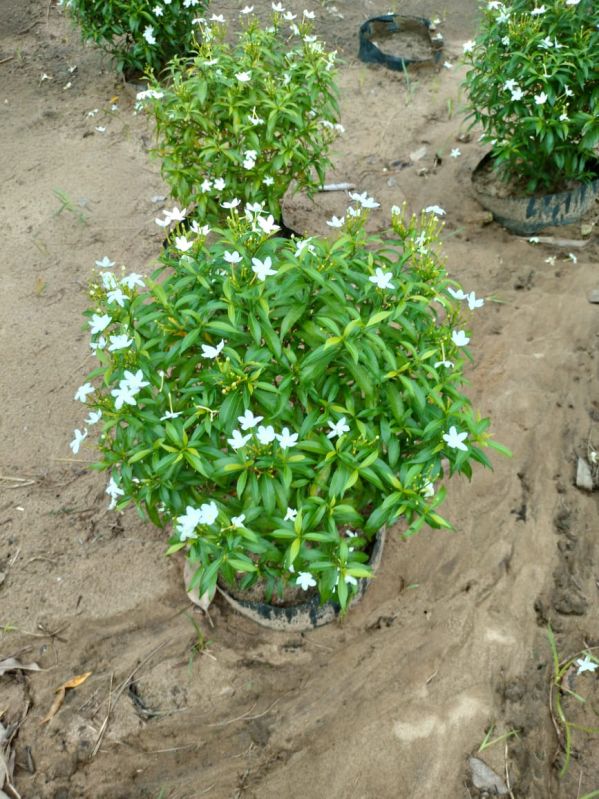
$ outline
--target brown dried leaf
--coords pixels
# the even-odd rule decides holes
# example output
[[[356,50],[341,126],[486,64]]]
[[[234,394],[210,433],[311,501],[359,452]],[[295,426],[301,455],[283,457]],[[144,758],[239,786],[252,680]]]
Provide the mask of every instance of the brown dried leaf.
[[[86,672],[86,673],[73,677],[56,689],[56,695],[50,708],[46,716],[40,721],[40,725],[47,723],[54,717],[60,708],[64,700],[66,694],[66,690],[75,688],[79,686],[88,679],[92,672]]]
[[[15,658],[9,658],[4,660],[0,661],[0,676],[3,676],[7,672],[20,670],[27,671],[40,671],[42,670],[37,663],[23,664]]]

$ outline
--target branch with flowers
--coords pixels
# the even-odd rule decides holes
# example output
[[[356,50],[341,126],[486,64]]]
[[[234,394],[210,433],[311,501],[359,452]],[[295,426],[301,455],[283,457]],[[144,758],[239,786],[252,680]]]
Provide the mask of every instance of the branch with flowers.
[[[471,119],[483,127],[482,140],[492,145],[493,161],[500,175],[507,180],[522,184],[526,192],[533,193],[538,189],[555,190],[566,188],[570,181],[586,181],[596,178],[598,173],[599,115],[599,69],[597,63],[599,48],[599,4],[594,0],[546,0],[542,3],[525,0],[491,0],[486,5],[480,30],[476,40],[464,43],[465,59],[470,68],[465,83],[468,95]]]
[[[175,200],[188,207],[195,205],[194,216],[209,223],[225,220],[231,199],[264,201],[270,213],[280,220],[282,198],[291,184],[310,193],[323,185],[329,162],[328,153],[331,144],[343,129],[339,123],[334,71],[335,52],[328,53],[312,31],[311,12],[306,11],[300,18],[274,3],[273,25],[264,29],[254,17],[251,5],[242,10],[243,29],[232,44],[229,39],[224,18],[217,14],[197,25],[201,43],[195,56],[189,59],[174,59],[164,80],[151,80],[149,88],[138,95],[139,104],[155,118],[158,143],[154,151],[161,159],[163,175]]]
[[[109,0],[59,0],[59,5],[65,7],[75,22],[80,26],[82,37],[85,41],[93,41],[114,58],[118,71],[135,71],[142,73],[148,67],[158,70],[162,69],[171,58],[182,53],[189,53],[194,49],[197,19],[204,13],[208,5],[207,0]]]
[[[75,394],[88,410],[84,431],[77,430],[71,447],[77,451],[92,425],[103,425],[97,444],[102,456],[97,467],[108,471],[110,504],[120,509],[133,501],[156,525],[173,525],[169,552],[185,549],[197,571],[192,584],[202,592],[214,592],[217,580],[246,589],[261,580],[268,597],[292,583],[306,590],[317,587],[323,602],[332,597],[346,609],[359,578],[369,576],[368,546],[379,529],[405,518],[409,537],[423,526],[450,527],[437,511],[445,496],[444,478],[457,472],[471,477],[473,461],[489,466],[483,447],[498,445],[488,439],[488,421],[474,414],[462,389],[469,342],[467,315],[485,302],[450,281],[438,253],[439,222],[433,211],[407,219],[402,209],[392,209],[393,238],[383,243],[364,232],[367,210],[378,205],[370,196],[356,193],[335,238],[281,239],[264,205],[235,203],[223,228],[194,225],[182,233],[183,210],[167,211],[171,242],[150,280],[135,273],[118,277],[110,260],[97,262],[99,272],[91,288],[92,306],[87,313],[92,347],[99,364]]]

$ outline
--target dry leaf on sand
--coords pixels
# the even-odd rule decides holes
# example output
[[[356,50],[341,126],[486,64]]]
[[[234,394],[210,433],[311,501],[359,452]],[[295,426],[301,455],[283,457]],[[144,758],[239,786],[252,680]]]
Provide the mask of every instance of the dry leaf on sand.
[[[56,689],[56,696],[47,714],[39,723],[42,724],[49,722],[56,714],[60,708],[64,700],[67,689],[73,689],[79,686],[88,679],[92,672],[86,672],[86,673],[73,677]]]
[[[20,670],[27,671],[42,671],[38,664],[31,662],[33,663],[26,664],[22,663],[15,658],[7,658],[7,659],[0,661],[0,677],[7,673],[7,672]]]

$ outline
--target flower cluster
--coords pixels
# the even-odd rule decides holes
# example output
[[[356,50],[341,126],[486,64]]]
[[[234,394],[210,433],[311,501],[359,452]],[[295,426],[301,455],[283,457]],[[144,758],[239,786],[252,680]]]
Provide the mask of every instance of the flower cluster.
[[[530,0],[512,0],[506,3],[493,0],[487,4],[480,32],[475,41],[464,43],[465,59],[471,68],[466,78],[471,118],[483,127],[482,140],[491,144],[494,162],[503,178],[521,183],[528,193],[540,188],[556,190],[573,180],[585,181],[596,177],[597,145],[599,141],[599,73],[597,69],[597,53],[599,49],[599,4],[594,0],[548,0],[542,4],[531,4]]]
[[[343,129],[337,120],[338,113],[334,75],[335,52],[328,53],[311,31],[311,13],[306,11],[300,20],[275,3],[272,26],[262,28],[249,7],[241,10],[242,30],[232,44],[227,34],[225,20],[219,15],[197,20],[196,28],[200,44],[194,57],[174,60],[165,81],[154,80],[149,89],[138,94],[138,101],[155,119],[159,142],[154,152],[162,159],[162,173],[175,199],[184,205],[194,207],[194,216],[208,223],[223,221],[234,202],[261,201],[277,221],[281,216],[281,199],[292,182],[297,190],[313,191],[322,185],[329,162],[327,153],[332,142]]]
[[[59,0],[59,5],[66,7],[74,20],[80,26],[83,39],[98,44],[115,59],[119,71],[143,72],[147,66],[160,70],[173,56],[191,52],[195,45],[195,32],[194,19],[206,9],[207,0],[109,0]]]
[[[470,476],[472,461],[489,464],[481,447],[489,444],[486,421],[473,413],[461,388],[469,335],[467,315],[484,301],[449,280],[437,252],[440,224],[434,209],[408,219],[401,208],[392,209],[392,239],[383,243],[365,233],[366,215],[379,204],[368,194],[355,193],[341,231],[330,238],[280,239],[267,204],[233,202],[225,227],[184,232],[187,210],[177,207],[164,211],[158,221],[169,233],[169,243],[153,276],[117,275],[109,258],[98,260],[88,321],[99,366],[75,394],[89,409],[85,425],[102,421],[99,466],[111,472],[106,494],[118,509],[134,501],[156,525],[173,524],[170,552],[185,548],[192,562],[199,565],[194,581],[201,592],[214,591],[217,579],[246,588],[260,579],[268,592],[280,592],[288,581],[347,606],[358,580],[369,575],[368,546],[379,529],[403,517],[409,536],[426,524],[435,527],[449,526],[436,510],[444,498],[443,477],[458,472]],[[77,451],[89,430],[76,430],[72,450]]]

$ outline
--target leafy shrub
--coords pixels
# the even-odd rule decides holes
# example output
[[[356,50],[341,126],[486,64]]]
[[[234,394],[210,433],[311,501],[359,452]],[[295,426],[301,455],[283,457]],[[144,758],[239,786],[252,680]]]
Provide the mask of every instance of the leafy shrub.
[[[480,32],[475,41],[464,44],[466,61],[471,67],[466,78],[471,118],[483,126],[483,141],[491,143],[495,165],[504,179],[524,182],[527,191],[559,188],[569,181],[586,181],[596,176],[597,145],[599,141],[599,72],[597,58],[599,50],[599,4],[594,0],[545,0],[542,4],[525,0],[504,3],[492,0],[486,4]]]
[[[83,39],[97,43],[116,60],[118,70],[143,72],[147,66],[160,70],[173,56],[190,52],[195,46],[194,21],[207,7],[207,0],[60,0],[60,5],[64,5],[81,29]]]
[[[169,185],[174,198],[185,206],[195,202],[197,217],[209,222],[225,219],[226,213],[221,204],[236,197],[247,201],[264,199],[270,212],[280,219],[280,201],[293,180],[296,188],[311,192],[322,185],[329,162],[327,150],[339,131],[333,67],[336,54],[325,52],[321,42],[311,34],[310,20],[305,18],[287,34],[283,23],[294,16],[276,12],[270,29],[263,29],[257,20],[249,17],[233,45],[225,41],[226,26],[218,21],[200,26],[201,45],[196,56],[190,59],[175,59],[171,65],[168,79],[161,84],[155,81],[139,97],[144,106],[155,116],[159,144],[154,152],[162,159],[162,175]]]
[[[91,288],[93,306],[87,314],[99,365],[75,396],[91,408],[87,425],[102,421],[99,468],[111,472],[107,492],[118,509],[133,501],[157,525],[173,524],[170,552],[184,548],[198,569],[194,580],[201,593],[214,591],[217,579],[245,588],[262,579],[268,596],[291,581],[305,588],[316,584],[323,601],[333,597],[346,607],[358,578],[368,576],[368,544],[380,528],[405,518],[408,537],[425,525],[449,527],[437,511],[446,489],[434,484],[457,472],[470,477],[474,460],[489,466],[481,447],[488,444],[488,420],[474,415],[461,387],[468,339],[461,312],[464,301],[474,310],[485,302],[452,286],[437,252],[439,223],[431,212],[407,220],[397,207],[392,218],[394,240],[382,242],[364,233],[365,207],[376,205],[365,195],[357,195],[336,239],[287,240],[270,235],[276,231],[258,204],[247,207],[244,217],[233,211],[225,228],[212,231],[195,223],[185,236],[175,225],[172,243],[146,287],[138,274],[122,277],[105,270]],[[76,452],[89,430],[77,430],[71,447]],[[175,210],[168,215],[175,221],[183,216]]]

